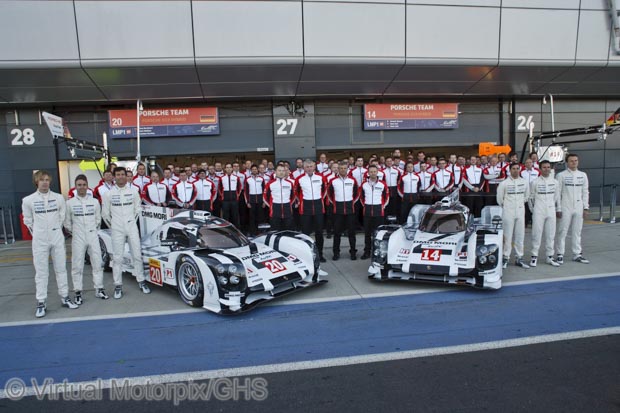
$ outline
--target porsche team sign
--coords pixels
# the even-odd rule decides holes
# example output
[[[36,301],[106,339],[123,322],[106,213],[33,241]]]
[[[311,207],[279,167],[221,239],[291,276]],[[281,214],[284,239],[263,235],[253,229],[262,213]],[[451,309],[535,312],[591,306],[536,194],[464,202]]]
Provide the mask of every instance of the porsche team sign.
[[[394,103],[392,104],[368,104],[364,105],[364,130],[396,130],[419,129],[451,129],[458,128],[458,103]]]
[[[169,107],[167,108],[151,108],[140,111],[140,137],[156,137],[210,135],[218,135],[220,132],[218,107],[201,107],[183,108]],[[137,134],[137,121],[136,110],[131,109],[127,110],[109,110],[109,135],[113,138],[135,138]]]

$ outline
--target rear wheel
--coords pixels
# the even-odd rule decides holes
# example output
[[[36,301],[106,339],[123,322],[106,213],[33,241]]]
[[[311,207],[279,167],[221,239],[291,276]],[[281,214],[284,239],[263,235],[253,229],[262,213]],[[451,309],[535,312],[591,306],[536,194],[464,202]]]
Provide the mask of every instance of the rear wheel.
[[[204,299],[204,288],[201,274],[199,268],[192,258],[187,256],[183,256],[178,260],[176,273],[177,277],[177,286],[179,294],[182,300],[189,305],[195,307],[202,307]]]

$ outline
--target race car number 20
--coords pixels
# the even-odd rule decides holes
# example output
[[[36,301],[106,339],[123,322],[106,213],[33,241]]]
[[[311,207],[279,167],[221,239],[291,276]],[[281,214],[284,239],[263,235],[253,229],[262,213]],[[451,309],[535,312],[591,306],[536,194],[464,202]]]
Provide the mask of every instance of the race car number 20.
[[[284,265],[276,259],[265,261],[263,263],[268,270],[272,273],[277,273],[282,271],[286,269]]]
[[[149,275],[150,281],[154,284],[161,286],[163,285],[162,273],[160,261],[158,260],[153,259],[149,259]]]
[[[441,250],[437,249],[424,249],[422,252],[421,256],[421,260],[432,261],[439,261],[441,257]]]

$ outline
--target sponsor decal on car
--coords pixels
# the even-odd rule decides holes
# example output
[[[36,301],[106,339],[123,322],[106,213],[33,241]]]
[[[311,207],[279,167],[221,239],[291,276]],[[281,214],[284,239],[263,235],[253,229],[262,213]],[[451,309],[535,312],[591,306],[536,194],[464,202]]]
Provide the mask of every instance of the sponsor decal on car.
[[[428,261],[436,261],[434,262],[440,261],[441,257],[442,250],[438,249],[423,249],[421,256],[421,260]]]
[[[151,283],[161,286],[163,285],[162,273],[161,264],[159,260],[151,258],[149,258],[149,278]]]

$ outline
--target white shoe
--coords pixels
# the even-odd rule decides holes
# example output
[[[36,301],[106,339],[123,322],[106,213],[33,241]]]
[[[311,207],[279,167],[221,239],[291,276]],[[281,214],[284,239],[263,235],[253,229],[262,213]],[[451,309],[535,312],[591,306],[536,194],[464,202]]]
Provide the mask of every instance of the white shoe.
[[[505,269],[506,269],[508,265],[508,260],[509,262],[508,258],[504,257],[503,256],[503,261],[502,268]]]
[[[573,261],[584,264],[588,264],[591,262],[581,255],[580,255],[573,259]]]
[[[123,294],[122,290],[122,286],[121,285],[117,285],[115,288],[114,293],[114,297],[115,299],[119,299],[122,298]]]
[[[530,262],[530,267],[536,267],[537,265],[537,258],[536,256],[532,256]]]
[[[553,256],[548,256],[546,260],[546,263],[551,265],[555,267],[559,267],[561,265],[553,259]]]
[[[70,309],[75,309],[79,308],[79,306],[73,302],[71,300],[68,296],[61,299],[62,306],[66,307]]]
[[[96,298],[100,298],[104,300],[107,300],[109,297],[106,293],[104,289],[100,288],[102,289],[97,289],[95,295]]]
[[[74,301],[78,306],[82,304],[83,304],[83,298],[80,290],[75,292],[75,297]]]
[[[144,281],[138,283],[139,287],[144,294],[150,294],[151,292],[151,291],[148,285]]]
[[[44,301],[40,301],[37,305],[35,315],[36,318],[41,318],[45,316],[46,314],[46,304]]]

